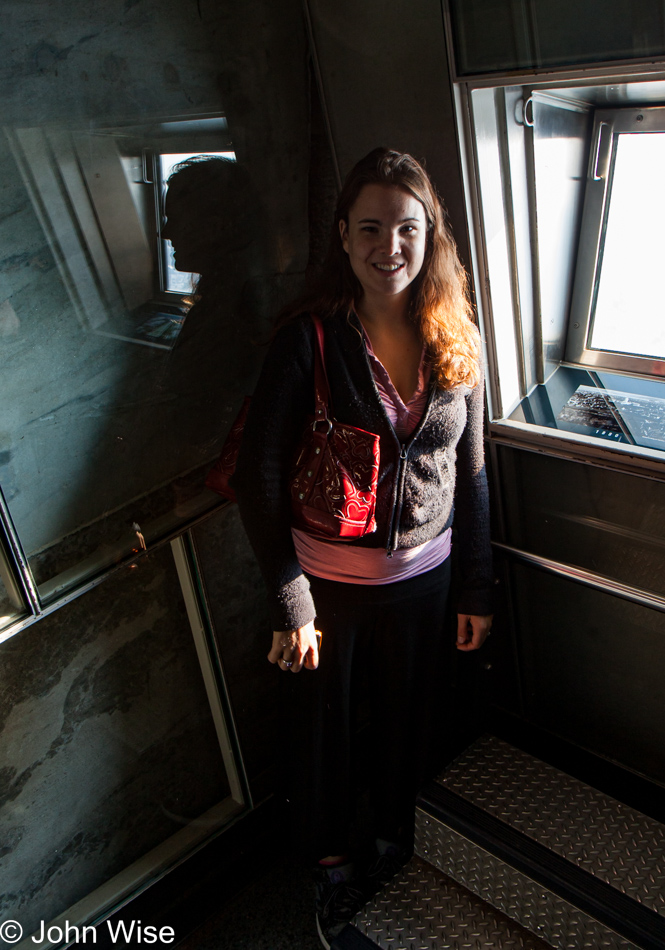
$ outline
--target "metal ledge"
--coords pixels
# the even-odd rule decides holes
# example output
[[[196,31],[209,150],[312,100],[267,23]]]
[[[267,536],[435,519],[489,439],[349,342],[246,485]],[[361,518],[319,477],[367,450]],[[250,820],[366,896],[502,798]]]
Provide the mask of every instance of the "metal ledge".
[[[529,67],[481,73],[458,74],[453,58],[453,83],[464,84],[471,88],[481,88],[503,86],[528,85],[536,87],[540,85],[574,86],[607,84],[618,81],[633,82],[664,78],[665,72],[665,57],[661,56],[646,57],[573,65]]]
[[[584,463],[655,480],[665,481],[665,453],[653,449],[608,441],[600,438],[552,429],[542,426],[504,419],[490,423],[490,435],[492,443],[549,456],[559,457],[580,463]]]

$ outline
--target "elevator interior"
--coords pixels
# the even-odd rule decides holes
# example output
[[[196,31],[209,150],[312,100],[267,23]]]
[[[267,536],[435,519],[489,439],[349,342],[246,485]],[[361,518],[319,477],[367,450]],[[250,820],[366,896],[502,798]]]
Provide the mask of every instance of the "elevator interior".
[[[665,85],[665,24],[660,3],[415,0],[413,4],[250,0],[243,4],[202,0],[96,0],[84,5],[10,3],[5,17],[0,148],[0,488],[0,918],[20,920],[27,942],[41,922],[99,923],[205,864],[207,853],[235,860],[274,804],[279,769],[276,677],[265,660],[267,623],[259,576],[235,510],[204,488],[203,480],[246,393],[252,390],[273,316],[321,259],[340,177],[370,148],[383,143],[421,156],[446,202],[460,252],[471,274],[487,364],[487,457],[493,495],[493,537],[502,604],[488,648],[453,671],[451,713],[449,758],[486,732],[495,737],[479,756],[531,756],[657,821],[665,777],[665,341],[661,299]],[[214,228],[216,264],[195,288],[182,251],[162,236],[169,172],[189,156],[212,156],[225,164],[202,200],[178,210],[191,236]]]

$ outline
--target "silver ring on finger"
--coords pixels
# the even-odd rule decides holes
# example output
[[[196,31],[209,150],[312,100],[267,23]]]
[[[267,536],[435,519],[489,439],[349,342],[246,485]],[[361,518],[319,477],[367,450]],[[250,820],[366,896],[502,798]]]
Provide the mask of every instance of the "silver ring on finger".
[[[293,661],[288,661],[284,658],[282,656],[282,663],[283,661],[285,667],[290,669],[293,665]]]

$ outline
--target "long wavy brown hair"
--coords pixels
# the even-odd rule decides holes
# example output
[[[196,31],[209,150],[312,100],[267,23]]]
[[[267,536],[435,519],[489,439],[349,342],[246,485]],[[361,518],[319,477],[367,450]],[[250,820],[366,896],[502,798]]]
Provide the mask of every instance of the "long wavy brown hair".
[[[327,254],[321,270],[313,285],[296,301],[284,309],[277,319],[279,326],[303,312],[315,312],[323,319],[341,310],[351,314],[364,291],[352,269],[340,237],[339,224],[341,219],[348,225],[350,210],[364,187],[372,183],[399,187],[408,192],[424,206],[427,223],[427,242],[423,266],[411,286],[410,314],[426,347],[434,381],[440,389],[450,389],[459,385],[476,386],[480,379],[480,337],[472,318],[467,275],[458,257],[455,243],[448,225],[443,205],[423,167],[409,154],[380,147],[373,150],[356,164],[345,180],[338,201]]]

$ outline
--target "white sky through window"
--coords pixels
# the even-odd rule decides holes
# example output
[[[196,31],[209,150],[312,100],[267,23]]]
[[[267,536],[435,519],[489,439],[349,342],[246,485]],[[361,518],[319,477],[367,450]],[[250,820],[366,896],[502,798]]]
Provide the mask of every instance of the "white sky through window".
[[[618,136],[616,157],[598,293],[591,338],[592,348],[665,358],[665,296],[663,292],[665,271],[665,132],[635,134],[625,133]]]

